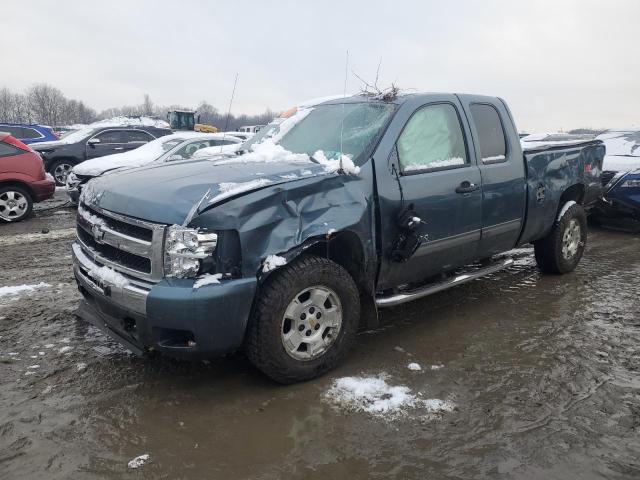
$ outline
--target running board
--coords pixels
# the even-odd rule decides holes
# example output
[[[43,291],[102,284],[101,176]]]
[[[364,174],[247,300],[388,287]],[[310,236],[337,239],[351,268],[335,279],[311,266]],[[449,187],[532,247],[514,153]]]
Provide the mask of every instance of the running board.
[[[476,279],[496,272],[511,266],[514,262],[513,258],[508,258],[482,268],[471,273],[458,275],[440,282],[434,283],[428,285],[414,290],[382,297],[376,297],[375,302],[378,308],[382,308],[391,307],[422,298],[447,289]]]

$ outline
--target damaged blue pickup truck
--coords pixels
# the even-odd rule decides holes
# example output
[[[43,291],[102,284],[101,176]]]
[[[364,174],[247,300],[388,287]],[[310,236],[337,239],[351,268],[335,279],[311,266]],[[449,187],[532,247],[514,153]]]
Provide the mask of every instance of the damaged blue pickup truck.
[[[600,176],[605,149],[599,140],[522,151],[511,113],[501,98],[452,94],[409,94],[381,97],[358,95],[298,108],[265,129],[239,154],[152,166],[106,175],[89,183],[83,192],[77,216],[77,239],[73,245],[74,275],[85,299],[79,315],[100,326],[135,353],[158,352],[177,357],[200,359],[242,349],[259,370],[278,382],[289,383],[313,378],[333,368],[346,355],[358,329],[376,326],[378,309],[398,305],[508,267],[514,261],[500,253],[533,242],[537,262],[542,271],[557,274],[573,271],[581,259],[587,238],[585,211],[601,194]]]

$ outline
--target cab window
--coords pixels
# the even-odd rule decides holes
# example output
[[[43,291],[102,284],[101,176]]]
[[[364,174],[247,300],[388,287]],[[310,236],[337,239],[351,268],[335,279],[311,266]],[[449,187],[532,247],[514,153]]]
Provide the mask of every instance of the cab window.
[[[463,132],[457,112],[454,106],[446,103],[424,106],[412,115],[404,128],[397,142],[397,148],[401,172],[408,174],[463,167],[469,164]]]
[[[493,106],[486,104],[472,104],[469,108],[478,133],[482,162],[485,164],[498,163],[506,161],[506,144],[503,126],[497,110]]]

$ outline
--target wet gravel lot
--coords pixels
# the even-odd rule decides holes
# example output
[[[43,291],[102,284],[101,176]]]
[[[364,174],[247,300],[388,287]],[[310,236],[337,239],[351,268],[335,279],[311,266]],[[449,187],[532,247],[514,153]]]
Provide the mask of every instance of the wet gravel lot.
[[[544,479],[640,478],[640,235],[592,229],[586,255],[576,272],[565,276],[545,276],[537,271],[530,250],[520,251],[514,268],[384,313],[380,330],[360,333],[354,351],[340,368],[316,381],[286,387],[275,385],[252,368],[241,354],[197,365],[163,358],[148,360],[136,358],[73,315],[81,299],[73,281],[70,252],[75,214],[72,208],[44,210],[64,203],[63,191],[53,200],[37,206],[37,216],[20,224],[0,225],[0,287],[46,283],[33,290],[0,295],[0,479],[167,478],[171,479],[234,478],[489,478]],[[452,409],[434,413],[422,401],[393,411],[373,413],[359,410],[357,405],[327,395],[337,379],[350,376],[376,377],[412,396],[446,401]],[[148,462],[136,469],[128,468],[129,460],[148,453]],[[421,370],[406,368],[416,362]]]

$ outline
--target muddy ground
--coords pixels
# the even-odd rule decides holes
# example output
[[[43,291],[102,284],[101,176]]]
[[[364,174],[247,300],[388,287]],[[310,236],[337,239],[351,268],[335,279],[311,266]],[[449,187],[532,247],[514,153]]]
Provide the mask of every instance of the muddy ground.
[[[360,334],[353,352],[339,369],[314,382],[284,387],[273,384],[250,366],[240,353],[208,363],[193,364],[164,359],[144,360],[132,356],[95,329],[76,319],[74,312],[80,300],[71,272],[70,244],[73,236],[74,210],[66,208],[42,211],[65,202],[62,191],[52,201],[39,205],[36,217],[20,224],[0,225],[0,287],[47,282],[32,292],[0,296],[0,479],[79,479],[156,478],[185,479],[286,478],[403,478],[628,479],[640,477],[640,236],[603,230],[591,230],[587,253],[577,271],[565,276],[544,276],[536,269],[530,251],[521,252],[516,266],[506,271],[384,313],[380,330]],[[371,414],[326,396],[335,380],[347,376],[383,377],[389,385],[408,387],[412,395],[447,400],[454,410],[434,414],[419,403],[388,414]],[[149,454],[148,462],[136,470],[127,467],[130,460],[141,454]],[[408,370],[408,363],[418,363],[422,370]]]

